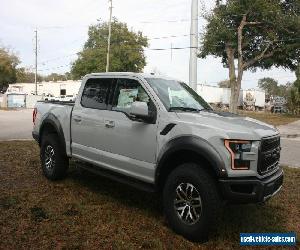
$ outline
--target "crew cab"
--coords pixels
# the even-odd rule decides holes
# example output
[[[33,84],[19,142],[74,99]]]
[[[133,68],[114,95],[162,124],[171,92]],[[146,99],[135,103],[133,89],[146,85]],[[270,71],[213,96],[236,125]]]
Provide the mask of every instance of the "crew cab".
[[[283,182],[283,171],[279,165],[280,151],[280,136],[277,130],[272,126],[253,119],[236,115],[231,113],[214,111],[197,93],[184,83],[170,78],[152,75],[133,73],[93,73],[84,77],[75,102],[38,102],[33,113],[33,136],[40,146],[41,164],[44,175],[52,181],[66,177],[70,158],[75,159],[79,166],[96,173],[147,191],[161,193],[164,210],[167,220],[174,231],[193,241],[204,241],[216,224],[219,209],[224,202],[235,203],[255,203],[264,202],[279,191]]]

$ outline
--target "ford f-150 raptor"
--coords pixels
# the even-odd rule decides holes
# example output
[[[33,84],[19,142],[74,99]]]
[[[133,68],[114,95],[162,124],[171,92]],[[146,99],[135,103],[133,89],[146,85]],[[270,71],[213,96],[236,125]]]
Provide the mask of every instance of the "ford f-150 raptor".
[[[182,82],[160,76],[132,73],[94,73],[85,76],[75,102],[38,102],[33,112],[33,136],[40,146],[40,154],[43,173],[49,180],[57,180],[66,176],[70,157],[76,159],[82,167],[94,172],[148,191],[161,192],[165,216],[173,230],[190,240],[199,241],[206,239],[216,221],[218,209],[223,202],[240,203],[257,203],[266,201],[280,190],[283,182],[283,171],[279,165],[280,151],[280,135],[274,127],[253,119],[242,117],[226,112],[216,112],[193,90]]]

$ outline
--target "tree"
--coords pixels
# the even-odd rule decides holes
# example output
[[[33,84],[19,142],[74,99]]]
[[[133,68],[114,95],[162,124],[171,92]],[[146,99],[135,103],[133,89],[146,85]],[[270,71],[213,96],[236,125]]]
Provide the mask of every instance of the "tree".
[[[68,76],[70,76],[65,74],[52,73],[49,75],[44,77],[44,81],[53,81],[55,82],[60,81],[64,81],[68,80]]]
[[[16,73],[16,82],[19,83],[34,83],[35,81],[35,74],[27,69],[22,67],[21,68],[17,68]],[[38,74],[37,77],[37,81],[39,82],[43,80],[43,78],[42,76]]]
[[[137,32],[129,31],[127,25],[114,18],[112,22],[111,48],[110,53],[110,71],[114,72],[117,71],[127,71],[140,72],[146,64],[144,52],[144,47],[148,47],[148,42],[147,38],[143,36],[141,32]],[[108,37],[108,23],[104,22],[89,27],[88,35],[88,39],[84,46],[83,50],[79,54],[78,58],[72,65],[71,73],[75,79],[79,79],[86,74],[94,72],[104,72],[106,68],[107,41]]]
[[[220,81],[218,84],[219,88],[230,88],[230,81],[228,80],[222,80],[224,81]]]
[[[236,113],[238,101],[244,71],[249,70],[255,71],[258,68],[265,69],[269,69],[273,66],[295,70],[300,58],[300,0],[226,0],[216,6],[210,14],[206,16],[207,23],[199,55],[202,59],[209,55],[211,55],[222,58],[222,62],[229,70],[229,77],[231,89],[230,111]]]
[[[17,56],[13,53],[7,49],[3,47],[0,47],[0,90],[7,86],[8,84],[13,83],[16,81],[16,67],[20,62]]]
[[[292,86],[291,86],[290,90],[290,94],[288,99],[288,103],[290,110],[294,113],[299,114],[300,112],[300,64],[299,64],[297,69],[295,72],[296,76],[296,80]]]
[[[268,99],[272,96],[279,96],[284,97],[286,98],[288,94],[288,84],[286,85],[279,85],[278,81],[275,80],[275,79],[268,77],[267,77],[259,80],[258,83],[259,88],[265,90],[266,94],[266,99]]]
[[[35,81],[35,74],[29,70],[25,68],[21,67],[22,68],[17,68],[16,73],[17,80],[15,81],[18,83],[34,83]],[[72,78],[70,73],[68,72],[64,74],[52,73],[48,75],[44,76],[38,74],[37,76],[37,80],[38,82],[47,81],[45,82],[51,81],[55,81],[53,82],[60,81],[71,80]]]

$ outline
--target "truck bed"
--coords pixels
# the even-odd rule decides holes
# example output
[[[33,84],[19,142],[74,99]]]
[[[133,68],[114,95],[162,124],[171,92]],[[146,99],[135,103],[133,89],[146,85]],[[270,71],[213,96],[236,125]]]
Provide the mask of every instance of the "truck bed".
[[[43,120],[44,122],[46,118],[50,118],[53,120],[58,120],[57,124],[59,124],[63,133],[65,138],[64,138],[66,145],[66,151],[69,156],[71,155],[70,143],[71,143],[71,133],[70,129],[71,119],[73,108],[75,103],[74,102],[66,101],[40,101],[38,102],[37,102],[35,107],[36,111],[36,117],[33,129],[33,133],[39,134],[39,136],[41,132],[40,129],[42,126]]]

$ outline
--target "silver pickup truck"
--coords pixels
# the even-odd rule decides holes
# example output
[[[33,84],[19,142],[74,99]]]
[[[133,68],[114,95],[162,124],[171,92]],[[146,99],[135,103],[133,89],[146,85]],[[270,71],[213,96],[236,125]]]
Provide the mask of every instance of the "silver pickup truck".
[[[66,176],[70,157],[76,159],[80,166],[93,172],[134,186],[143,190],[161,193],[165,215],[174,231],[193,241],[204,241],[215,226],[219,208],[224,202],[239,203],[257,203],[266,201],[280,190],[283,182],[283,170],[279,167],[280,149],[280,135],[274,127],[253,119],[238,116],[230,113],[214,111],[198,94],[182,82],[158,76],[132,73],[99,73],[85,76],[75,102],[38,102],[33,113],[33,136],[40,146],[41,165],[44,175],[51,180],[61,179]]]

